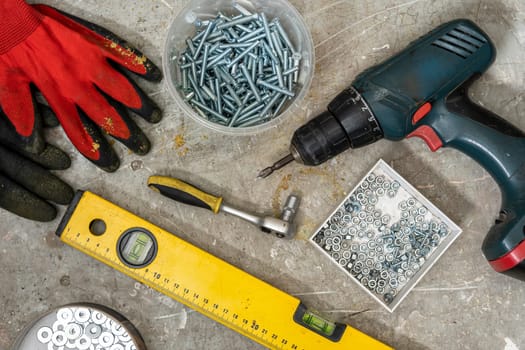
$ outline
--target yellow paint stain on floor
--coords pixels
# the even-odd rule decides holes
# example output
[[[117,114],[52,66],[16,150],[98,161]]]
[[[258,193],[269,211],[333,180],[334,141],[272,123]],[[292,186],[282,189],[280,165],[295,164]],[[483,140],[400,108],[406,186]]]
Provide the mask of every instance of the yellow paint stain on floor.
[[[274,213],[275,216],[280,216],[281,212],[281,203],[280,196],[281,198],[281,193],[289,188],[289,183],[293,175],[289,174],[284,176],[283,176],[281,180],[276,189],[272,198],[272,206]]]
[[[304,240],[308,240],[312,235],[319,225],[310,220],[312,219],[307,219],[305,223],[300,226],[297,231],[295,239]]]
[[[347,195],[347,191],[342,183],[344,180],[339,178],[335,172],[325,170],[321,167],[307,167],[299,170],[300,177],[308,177],[311,182],[313,176],[318,177],[318,179],[313,181],[317,182],[319,186],[317,190],[324,195],[329,195],[332,201],[340,201],[343,197]],[[317,222],[306,216],[304,223],[299,227],[296,235],[296,239],[307,240],[309,239],[318,227],[321,221]]]
[[[329,183],[329,185],[319,183],[321,186],[325,187],[325,190],[331,189],[331,191],[324,191],[326,193],[330,193],[331,197],[335,200],[339,200],[347,194],[345,188],[341,185],[337,176],[334,172],[329,172],[321,168],[317,167],[308,167],[300,170],[300,174],[306,176],[316,175],[320,176],[325,179],[325,181]]]
[[[186,145],[186,142],[183,134],[182,133],[176,135],[174,141],[175,147],[177,150],[178,155],[182,157],[185,156],[188,151],[188,148],[184,145]]]
[[[317,176],[319,177],[318,182],[321,192],[330,195],[333,200],[337,201],[342,199],[347,194],[344,188],[341,184],[336,174],[325,170],[321,168],[308,167],[308,168],[301,169],[299,173],[300,177],[308,177]],[[272,209],[275,216],[280,216],[282,203],[281,202],[281,197],[282,193],[290,188],[290,183],[292,178],[292,174],[287,174],[281,178],[272,197]],[[318,224],[307,218],[305,223],[304,223],[299,227],[295,239],[308,240],[317,228]],[[302,181],[299,177],[296,181]],[[324,187],[325,191],[321,191]]]
[[[176,135],[174,140],[176,148],[180,148],[184,146],[185,144],[185,139],[183,135],[181,134],[177,134],[179,135]]]

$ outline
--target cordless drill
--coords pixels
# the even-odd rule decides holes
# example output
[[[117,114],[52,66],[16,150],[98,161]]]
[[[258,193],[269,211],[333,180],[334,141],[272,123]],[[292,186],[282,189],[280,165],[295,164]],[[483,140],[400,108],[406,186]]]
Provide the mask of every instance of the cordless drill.
[[[452,147],[470,156],[488,171],[499,185],[502,195],[502,206],[498,217],[485,238],[482,247],[484,255],[495,270],[525,281],[525,134],[507,121],[471,101],[468,96],[468,88],[493,62],[496,54],[494,46],[488,36],[471,21],[462,19],[446,23],[413,42],[404,50],[387,60],[362,72],[349,87],[333,99],[328,106],[327,110],[301,127],[294,133],[291,144],[291,153],[260,173],[259,177],[266,177],[275,170],[295,160],[308,165],[318,165],[349,148],[359,148],[381,139],[398,140],[410,137],[421,137],[433,152],[444,146]]]

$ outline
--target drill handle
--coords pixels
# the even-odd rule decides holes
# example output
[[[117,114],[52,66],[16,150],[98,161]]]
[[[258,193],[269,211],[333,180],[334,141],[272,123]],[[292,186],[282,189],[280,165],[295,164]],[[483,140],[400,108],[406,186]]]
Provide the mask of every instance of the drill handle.
[[[436,102],[428,118],[423,119],[423,125],[427,123],[437,134],[443,145],[454,148],[466,154],[476,161],[490,173],[501,188],[504,201],[525,200],[525,134],[519,129],[504,119],[492,112],[472,102],[468,96],[468,88],[477,77],[472,77],[449,95],[444,101]]]
[[[501,117],[485,108],[473,102],[468,95],[468,89],[474,81],[478,79],[481,75],[475,74],[467,81],[449,95],[446,99],[446,106],[452,113],[464,116],[510,136],[525,138],[525,133]]]
[[[495,114],[472,102],[468,97],[468,88],[473,78],[457,89],[444,100],[434,102],[428,115],[415,125],[416,130],[427,130],[435,136],[434,141],[439,146],[451,147],[464,153],[476,161],[488,171],[499,185],[502,195],[502,207],[498,218],[486,237],[483,246],[483,251],[488,261],[495,261],[512,251],[522,243],[525,239],[525,133]]]

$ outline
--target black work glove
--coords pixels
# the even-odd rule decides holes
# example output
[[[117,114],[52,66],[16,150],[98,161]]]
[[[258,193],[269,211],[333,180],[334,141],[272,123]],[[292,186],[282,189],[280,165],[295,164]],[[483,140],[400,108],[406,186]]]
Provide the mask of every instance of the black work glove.
[[[54,219],[57,213],[56,209],[49,201],[59,204],[69,204],[75,193],[71,187],[49,171],[67,169],[71,163],[67,154],[52,145],[46,144],[43,151],[38,154],[33,154],[23,150],[18,137],[0,111],[0,207],[27,219],[39,221],[50,221]],[[46,106],[39,106],[45,126],[55,126],[59,123]]]

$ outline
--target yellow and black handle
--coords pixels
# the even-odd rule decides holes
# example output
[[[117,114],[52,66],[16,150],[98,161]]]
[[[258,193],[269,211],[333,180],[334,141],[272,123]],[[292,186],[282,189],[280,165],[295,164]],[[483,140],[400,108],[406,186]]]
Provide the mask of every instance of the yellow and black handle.
[[[194,186],[175,178],[160,176],[150,176],[148,180],[148,187],[158,192],[167,197],[182,203],[211,210],[215,213],[218,213],[222,202],[222,197],[217,197],[207,193],[199,189]]]

